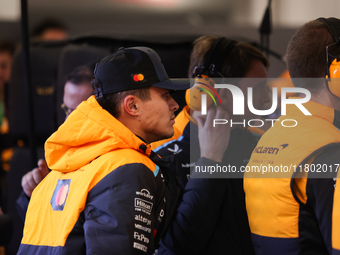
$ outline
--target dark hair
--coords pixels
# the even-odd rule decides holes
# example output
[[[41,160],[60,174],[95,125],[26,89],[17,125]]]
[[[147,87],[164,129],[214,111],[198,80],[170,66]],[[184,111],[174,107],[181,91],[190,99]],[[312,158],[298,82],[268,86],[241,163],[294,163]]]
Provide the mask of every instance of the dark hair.
[[[258,60],[262,62],[266,68],[269,64],[268,59],[258,50],[254,47],[246,43],[238,42],[233,47],[231,51],[225,59],[225,62],[220,72],[224,77],[243,78],[250,69],[253,61]],[[190,59],[190,65],[188,73],[188,77],[192,77],[194,72],[195,68],[203,66],[205,60],[205,56],[208,51],[212,46],[218,38],[217,36],[202,36],[195,40],[193,44],[193,48]]]
[[[107,110],[110,114],[116,118],[120,117],[120,104],[123,99],[127,96],[129,95],[133,95],[139,98],[143,101],[147,101],[151,99],[150,90],[150,86],[138,89],[131,90],[115,93],[111,93],[103,95],[99,93],[97,88],[101,88],[101,85],[99,81],[95,78],[92,81],[92,85],[96,99],[103,109]]]
[[[288,44],[286,56],[286,60],[289,73],[292,78],[319,78],[325,77],[326,73],[326,47],[334,42],[334,41],[326,26],[323,22],[316,20],[307,23],[295,32]],[[324,83],[316,82],[321,80],[319,79],[315,79],[315,82],[308,81],[304,82],[300,80],[293,81],[296,86],[308,88],[311,91],[317,92],[321,88]],[[338,44],[329,48],[329,53],[335,56],[340,54],[340,48]],[[299,85],[295,83],[299,81]]]
[[[13,56],[16,48],[15,44],[8,41],[1,41],[0,39],[0,52],[7,52],[12,56]]]
[[[46,30],[51,29],[57,29],[67,31],[67,27],[60,21],[52,18],[48,18],[41,21],[41,22],[36,25],[32,31],[32,36],[34,37],[38,37],[42,35]]]
[[[78,85],[89,84],[89,86],[91,86],[91,82],[93,78],[93,73],[88,66],[85,65],[83,66],[78,67],[68,75],[66,80],[73,83],[73,84]]]

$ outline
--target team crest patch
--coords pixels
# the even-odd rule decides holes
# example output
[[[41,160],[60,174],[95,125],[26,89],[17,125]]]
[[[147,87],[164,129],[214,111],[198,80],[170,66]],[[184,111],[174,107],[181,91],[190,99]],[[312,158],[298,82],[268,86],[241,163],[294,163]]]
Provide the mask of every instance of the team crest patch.
[[[58,180],[58,182],[54,191],[51,201],[50,201],[53,211],[62,211],[66,202],[69,191],[71,179],[66,179],[64,180]]]

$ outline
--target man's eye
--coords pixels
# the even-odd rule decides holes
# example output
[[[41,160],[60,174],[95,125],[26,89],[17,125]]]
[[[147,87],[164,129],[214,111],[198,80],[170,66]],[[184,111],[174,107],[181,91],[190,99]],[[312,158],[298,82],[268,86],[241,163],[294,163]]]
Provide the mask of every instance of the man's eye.
[[[163,94],[164,97],[168,97],[169,96],[169,92],[167,92]]]

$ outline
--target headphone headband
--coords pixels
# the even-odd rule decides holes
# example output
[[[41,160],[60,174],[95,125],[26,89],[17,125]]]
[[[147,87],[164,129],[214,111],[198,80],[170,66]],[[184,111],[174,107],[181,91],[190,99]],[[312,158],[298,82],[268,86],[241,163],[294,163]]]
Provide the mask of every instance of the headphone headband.
[[[200,74],[205,74],[211,77],[216,75],[216,73],[220,72],[222,68],[225,58],[231,51],[233,47],[233,46],[238,42],[234,40],[230,40],[224,37],[219,37],[212,46],[206,54],[204,63],[203,67],[199,67],[195,69],[195,76],[198,76]]]
[[[340,42],[340,20],[336,18],[319,18],[316,20],[323,22],[326,26],[330,33],[332,37],[336,44]]]
[[[326,80],[326,84],[329,91],[334,95],[340,98],[340,86],[339,82],[340,78],[338,74],[339,74],[339,56],[333,56],[328,53],[328,47],[335,45],[340,43],[340,20],[335,18],[319,18],[316,20],[323,22],[326,26],[334,41],[334,43],[326,47]],[[333,57],[331,58],[333,59],[329,60],[329,56]]]

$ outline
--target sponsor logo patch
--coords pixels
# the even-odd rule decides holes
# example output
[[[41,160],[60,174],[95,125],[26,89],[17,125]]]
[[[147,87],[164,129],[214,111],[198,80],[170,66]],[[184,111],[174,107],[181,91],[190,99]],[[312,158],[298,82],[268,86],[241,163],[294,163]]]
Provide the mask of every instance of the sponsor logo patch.
[[[57,184],[54,191],[53,195],[50,202],[52,207],[53,211],[63,211],[68,195],[70,186],[71,179],[67,179],[63,180],[58,180]]]
[[[274,154],[276,155],[280,150],[280,149],[282,150],[286,148],[289,144],[283,144],[279,146],[283,148],[271,147],[265,147],[263,146],[257,147],[254,149],[254,153],[258,153],[263,154],[263,153],[268,154]]]
[[[151,200],[153,199],[153,197],[150,193],[149,190],[148,190],[144,188],[145,189],[143,189],[140,191],[136,191],[136,194],[142,196],[143,196]]]
[[[145,78],[143,74],[139,73],[137,74],[133,74],[132,77],[135,82],[145,81],[144,80]]]
[[[139,208],[146,212],[151,213],[152,207],[153,207],[153,203],[151,203],[142,199],[136,198],[135,199],[135,208]]]
[[[133,247],[140,250],[144,252],[147,252],[147,246],[141,244],[136,242],[134,242],[133,245]]]
[[[182,148],[181,150],[177,144],[175,144],[174,147],[174,149],[170,148],[167,148],[169,151],[175,154],[177,154],[181,152],[182,150]]]
[[[138,221],[143,222],[141,223],[146,223],[147,225],[151,225],[151,220],[147,219],[149,218],[144,217],[141,215],[135,215],[135,220]]]

